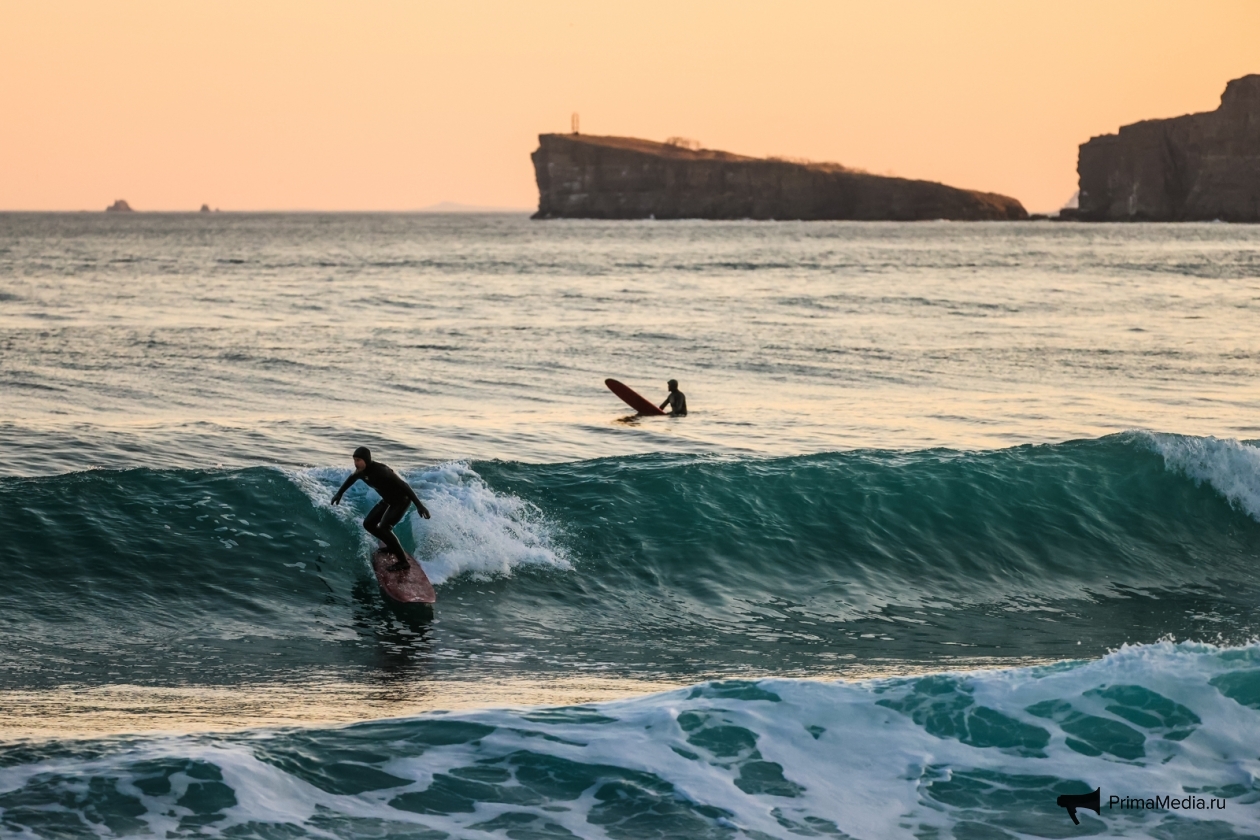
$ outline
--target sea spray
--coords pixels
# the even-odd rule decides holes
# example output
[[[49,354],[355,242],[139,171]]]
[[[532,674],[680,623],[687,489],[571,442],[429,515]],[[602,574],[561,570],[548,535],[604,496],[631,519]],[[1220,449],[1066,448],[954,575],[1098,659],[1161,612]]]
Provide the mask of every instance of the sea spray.
[[[424,557],[426,570],[436,585],[462,574],[468,574],[480,580],[495,575],[509,575],[517,568],[528,565],[568,571],[572,568],[565,551],[555,540],[556,525],[545,518],[536,506],[515,495],[494,492],[469,464],[457,462],[407,475],[424,495],[434,518],[428,520],[412,517],[412,532],[420,555]]]

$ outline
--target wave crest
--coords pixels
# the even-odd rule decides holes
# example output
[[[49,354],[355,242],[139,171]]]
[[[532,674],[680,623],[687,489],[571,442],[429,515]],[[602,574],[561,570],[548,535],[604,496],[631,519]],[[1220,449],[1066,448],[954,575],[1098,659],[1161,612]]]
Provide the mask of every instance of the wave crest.
[[[433,515],[429,521],[413,515],[411,525],[419,556],[423,556],[426,571],[434,584],[440,584],[462,574],[470,574],[475,578],[511,574],[518,566],[531,565],[566,570],[573,568],[564,551],[553,543],[554,527],[536,506],[512,494],[496,493],[467,463],[455,462],[407,475]]]
[[[1151,447],[1163,457],[1168,470],[1182,473],[1200,484],[1208,484],[1238,508],[1244,511],[1255,520],[1260,521],[1260,448],[1234,439],[1218,439],[1214,437],[1194,437],[1172,434],[1144,433]]]

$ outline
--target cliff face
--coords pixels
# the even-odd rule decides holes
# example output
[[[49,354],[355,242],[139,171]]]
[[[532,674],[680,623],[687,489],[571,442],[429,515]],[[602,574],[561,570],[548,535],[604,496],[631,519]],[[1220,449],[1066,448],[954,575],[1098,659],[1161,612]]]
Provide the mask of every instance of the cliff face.
[[[540,197],[536,218],[665,219],[891,220],[1003,220],[1028,218],[1019,201],[1002,195],[953,188],[938,183],[872,175],[829,164],[796,163],[780,160],[751,158],[720,151],[687,148],[631,138],[548,134],[539,135],[540,146],[532,155]]]
[[[1078,165],[1080,192],[1078,218],[1097,221],[1165,221],[1220,220],[1242,222],[1260,222],[1260,75],[1251,75],[1229,82],[1215,111],[1159,120],[1149,120],[1122,127],[1117,134],[1095,137],[1080,146]]]

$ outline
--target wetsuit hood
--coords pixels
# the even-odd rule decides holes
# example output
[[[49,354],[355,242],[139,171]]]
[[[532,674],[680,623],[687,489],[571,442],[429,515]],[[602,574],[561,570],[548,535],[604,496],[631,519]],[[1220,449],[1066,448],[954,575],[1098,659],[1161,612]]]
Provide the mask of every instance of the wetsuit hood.
[[[353,457],[356,459],[360,459],[368,463],[372,462],[371,452],[369,448],[364,446],[359,446],[353,453]]]

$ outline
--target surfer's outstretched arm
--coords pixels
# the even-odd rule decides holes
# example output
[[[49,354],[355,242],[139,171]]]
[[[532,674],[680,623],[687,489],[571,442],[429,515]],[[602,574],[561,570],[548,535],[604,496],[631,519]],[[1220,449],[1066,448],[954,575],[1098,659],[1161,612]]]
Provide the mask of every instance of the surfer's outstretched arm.
[[[348,477],[335,494],[331,500],[331,504],[335,505],[339,505],[341,499],[345,492],[356,482],[362,477],[364,470],[357,470]]]

